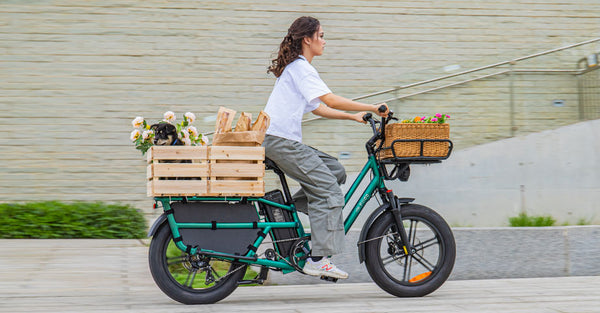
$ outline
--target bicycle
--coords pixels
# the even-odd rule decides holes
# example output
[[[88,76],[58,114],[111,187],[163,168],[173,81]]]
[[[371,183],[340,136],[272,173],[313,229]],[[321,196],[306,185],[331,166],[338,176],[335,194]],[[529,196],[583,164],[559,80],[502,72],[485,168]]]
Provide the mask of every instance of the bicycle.
[[[263,197],[155,197],[155,206],[161,204],[164,212],[151,227],[149,234],[152,238],[149,250],[149,263],[152,276],[159,288],[172,299],[185,304],[209,304],[222,300],[242,284],[261,284],[267,279],[268,271],[300,272],[310,254],[310,234],[305,233],[283,172],[272,161],[265,159],[265,167],[278,175],[283,191],[277,190],[269,192]],[[382,160],[378,158],[385,136],[385,125],[394,119],[392,114],[378,122],[369,112],[362,118],[371,125],[373,135],[365,144],[368,160],[345,196],[345,207],[367,174],[371,173],[370,182],[344,221],[344,231],[348,232],[366,204],[374,195],[378,195],[382,204],[372,212],[363,225],[357,245],[360,263],[365,263],[369,275],[378,286],[390,294],[400,297],[418,297],[427,295],[439,288],[447,279],[453,268],[456,254],[454,237],[450,228],[441,216],[430,208],[412,203],[414,198],[400,198],[384,185],[386,180],[408,180],[410,163],[438,163],[450,156],[453,142],[446,140],[433,140],[448,142],[448,154],[443,157],[426,157],[394,158]],[[273,239],[272,246],[259,255],[257,251],[268,234]],[[244,278],[248,266],[261,267],[258,274]],[[422,145],[429,140],[416,140]],[[320,279],[337,281],[324,276]]]

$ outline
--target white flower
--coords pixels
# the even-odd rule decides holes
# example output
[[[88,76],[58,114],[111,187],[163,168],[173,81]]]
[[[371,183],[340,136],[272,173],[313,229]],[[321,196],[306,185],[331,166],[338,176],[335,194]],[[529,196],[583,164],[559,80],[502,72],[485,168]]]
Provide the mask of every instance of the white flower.
[[[182,140],[186,146],[191,146],[191,140],[189,138],[185,138]]]
[[[200,138],[202,145],[207,145],[209,144],[209,140],[208,137],[202,134],[201,135],[201,140]]]
[[[184,130],[180,130],[182,131],[180,132],[182,136],[182,138],[189,138],[189,133],[187,129],[182,129]]]
[[[196,128],[197,127],[191,126],[189,127],[187,128],[189,129],[187,129],[190,134],[194,137],[198,137],[199,134]]]
[[[189,123],[193,123],[196,119],[196,117],[192,112],[188,112],[184,114],[185,119],[186,118]]]
[[[132,131],[130,137],[131,141],[134,141],[138,139],[141,134],[139,130],[135,129],[137,130]]]
[[[144,121],[144,118],[139,116],[132,121],[132,124],[134,128],[138,128],[143,125]]]
[[[147,130],[143,132],[142,135],[143,140],[147,140],[155,133],[151,130]]]
[[[176,118],[175,113],[171,111],[168,111],[164,113],[164,120],[168,122],[172,122],[176,120]]]

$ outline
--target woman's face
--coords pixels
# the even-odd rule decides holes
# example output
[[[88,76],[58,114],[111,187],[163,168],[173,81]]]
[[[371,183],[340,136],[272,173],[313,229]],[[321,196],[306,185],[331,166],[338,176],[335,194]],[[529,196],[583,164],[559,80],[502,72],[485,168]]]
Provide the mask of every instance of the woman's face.
[[[324,34],[323,30],[321,26],[319,26],[318,30],[312,38],[308,38],[308,43],[309,49],[313,55],[318,56],[322,55],[323,53],[326,42],[324,39]]]

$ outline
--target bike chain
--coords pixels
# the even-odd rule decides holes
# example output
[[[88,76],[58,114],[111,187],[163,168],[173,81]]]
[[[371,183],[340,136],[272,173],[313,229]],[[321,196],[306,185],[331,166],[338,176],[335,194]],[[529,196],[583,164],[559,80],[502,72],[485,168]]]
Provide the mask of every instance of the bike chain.
[[[215,280],[215,283],[217,283],[223,279],[243,268],[245,267],[243,266],[239,266],[239,267],[232,271],[222,276]],[[288,239],[276,240],[268,242],[262,242],[266,244],[271,243],[277,243],[282,242],[295,241],[299,239],[300,238],[291,238],[293,239]],[[275,251],[273,250],[278,258],[279,258],[283,260],[291,266],[297,269],[298,270],[297,266],[296,266],[288,261],[282,256]],[[262,254],[258,255],[259,257],[265,255],[264,251]],[[211,272],[212,271],[212,267],[210,267]]]

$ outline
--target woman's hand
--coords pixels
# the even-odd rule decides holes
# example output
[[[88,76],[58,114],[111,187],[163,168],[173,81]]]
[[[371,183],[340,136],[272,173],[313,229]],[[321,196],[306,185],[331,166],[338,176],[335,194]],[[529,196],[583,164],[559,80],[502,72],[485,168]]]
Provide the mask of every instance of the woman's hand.
[[[387,104],[385,103],[381,103],[373,105],[373,107],[372,111],[381,117],[387,117],[389,112],[389,108]],[[385,106],[386,109],[385,112],[380,112],[379,109],[382,105]]]
[[[359,113],[352,114],[352,120],[354,120],[361,123],[365,124],[367,123],[363,118],[366,113],[367,115],[367,112],[357,112]]]

